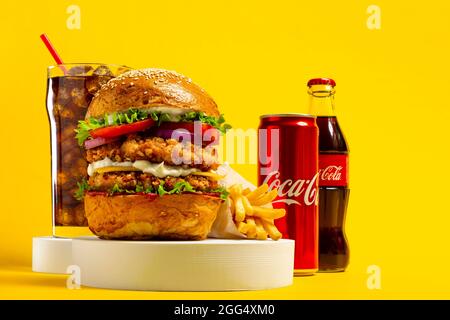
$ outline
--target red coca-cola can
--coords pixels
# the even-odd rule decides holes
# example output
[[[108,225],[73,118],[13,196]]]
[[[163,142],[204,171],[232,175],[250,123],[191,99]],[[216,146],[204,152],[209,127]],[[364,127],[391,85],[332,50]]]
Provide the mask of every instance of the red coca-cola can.
[[[295,240],[294,275],[307,275],[315,273],[318,269],[318,156],[318,129],[315,116],[300,114],[271,114],[261,116],[258,137],[258,184],[268,183],[270,190],[276,188],[279,194],[272,204],[276,208],[283,208],[287,211],[285,217],[276,220],[275,224],[282,233],[284,238]]]

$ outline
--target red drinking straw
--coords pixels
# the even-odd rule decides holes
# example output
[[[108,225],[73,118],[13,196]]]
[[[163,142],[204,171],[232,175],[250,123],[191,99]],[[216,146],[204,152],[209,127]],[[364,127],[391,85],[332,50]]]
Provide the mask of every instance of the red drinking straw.
[[[66,74],[68,70],[62,65],[64,64],[61,58],[54,47],[51,43],[49,39],[46,34],[41,34],[40,36],[41,40],[42,40],[52,56],[57,64],[58,64],[62,71]]]

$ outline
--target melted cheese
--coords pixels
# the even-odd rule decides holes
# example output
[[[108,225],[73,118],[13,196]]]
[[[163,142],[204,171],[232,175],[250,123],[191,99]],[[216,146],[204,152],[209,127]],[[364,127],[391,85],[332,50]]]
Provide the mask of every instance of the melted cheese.
[[[220,180],[225,178],[226,177],[213,172],[194,172],[193,175],[204,176],[211,178],[213,180],[219,181]]]
[[[101,168],[110,167],[131,167],[133,166],[133,162],[114,162],[109,158],[107,157],[102,160],[94,162],[88,165],[87,172],[89,176],[93,176],[94,172]]]
[[[96,169],[95,172],[98,173],[117,172],[125,171],[124,172],[140,171],[140,170],[131,166],[127,167],[113,166],[106,166],[108,167],[104,167]]]

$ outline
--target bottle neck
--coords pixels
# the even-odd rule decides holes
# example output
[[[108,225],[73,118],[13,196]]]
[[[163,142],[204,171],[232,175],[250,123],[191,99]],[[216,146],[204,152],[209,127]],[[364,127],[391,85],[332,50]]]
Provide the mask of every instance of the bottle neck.
[[[314,85],[308,88],[309,100],[309,113],[316,116],[335,116],[334,97],[335,89],[328,85]]]

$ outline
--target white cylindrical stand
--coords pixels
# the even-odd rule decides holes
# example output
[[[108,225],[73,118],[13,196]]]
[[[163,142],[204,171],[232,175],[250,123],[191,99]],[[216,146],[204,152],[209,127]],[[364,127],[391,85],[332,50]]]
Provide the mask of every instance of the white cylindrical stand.
[[[72,265],[72,239],[64,238],[58,238],[50,236],[43,237],[34,237],[32,241],[32,270],[36,272],[66,274],[68,266]]]
[[[117,241],[103,240],[93,237],[83,237],[72,240],[72,263],[79,267],[82,285],[100,288],[136,290],[169,291],[220,291],[243,290],[262,290],[292,285],[293,275],[294,241],[284,239],[277,241],[267,240],[263,241],[251,240],[229,240],[209,239],[202,241]]]

